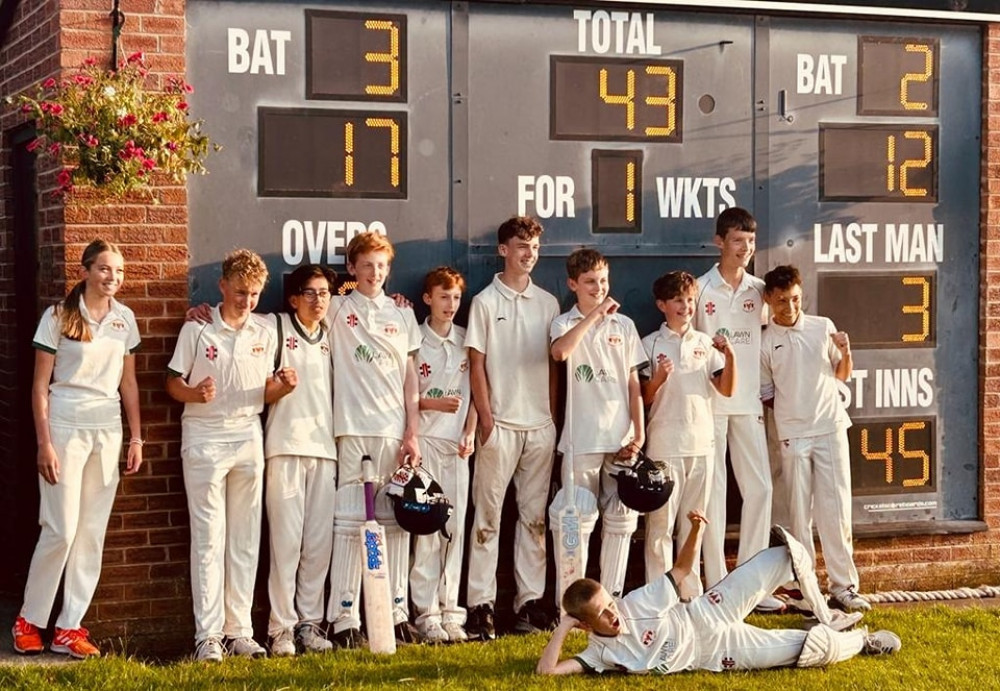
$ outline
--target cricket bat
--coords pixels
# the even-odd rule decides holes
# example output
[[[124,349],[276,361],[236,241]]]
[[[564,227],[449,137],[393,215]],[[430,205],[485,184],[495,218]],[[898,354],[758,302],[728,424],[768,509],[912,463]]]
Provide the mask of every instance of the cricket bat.
[[[376,521],[374,503],[374,462],[366,453],[362,459],[362,470],[364,482],[366,521],[360,529],[362,545],[362,583],[364,610],[369,648],[373,653],[392,654],[396,652],[396,644],[393,626],[391,592],[387,559],[386,539],[384,527]]]
[[[584,518],[592,530],[597,508],[596,498],[588,489],[575,487],[574,467],[574,447],[572,429],[572,384],[575,374],[569,359],[567,365],[567,399],[564,426],[568,440],[562,463],[562,475],[563,485],[557,494],[550,509],[550,520],[555,536],[557,586],[556,591],[557,606],[561,608],[562,595],[567,587],[574,581],[584,576],[584,565],[585,540],[589,539],[589,531],[584,531]],[[585,504],[582,508],[579,504],[580,500]]]

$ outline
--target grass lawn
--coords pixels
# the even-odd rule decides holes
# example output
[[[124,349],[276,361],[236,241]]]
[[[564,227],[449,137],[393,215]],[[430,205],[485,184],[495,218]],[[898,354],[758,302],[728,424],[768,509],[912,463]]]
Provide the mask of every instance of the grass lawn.
[[[635,691],[642,689],[752,689],[756,691],[787,691],[868,689],[993,691],[1000,688],[1000,609],[978,607],[954,609],[938,605],[902,609],[884,607],[867,615],[864,622],[872,629],[887,628],[901,634],[903,650],[896,656],[860,657],[825,669],[784,669],[758,672],[684,673],[666,678],[625,676],[602,677],[542,678],[532,673],[547,636],[504,637],[493,643],[435,647],[410,645],[391,657],[376,657],[365,651],[349,651],[287,659],[251,660],[231,659],[215,665],[181,662],[162,664],[119,656],[66,665],[0,666],[0,689],[32,689],[66,688],[117,691],[127,689],[369,689],[388,687],[412,689],[617,689]],[[798,626],[799,616],[752,617],[751,622],[763,626]],[[578,634],[569,639],[570,653],[585,646],[585,635]]]

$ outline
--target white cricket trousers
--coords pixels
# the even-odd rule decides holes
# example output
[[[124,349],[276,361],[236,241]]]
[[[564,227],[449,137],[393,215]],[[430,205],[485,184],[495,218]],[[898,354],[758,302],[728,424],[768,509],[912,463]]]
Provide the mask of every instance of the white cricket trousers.
[[[767,547],[771,522],[772,483],[763,418],[757,415],[715,415],[714,419],[715,449],[712,487],[706,513],[709,522],[704,535],[703,554],[706,585],[720,582],[727,574],[724,545],[727,522],[726,510],[727,486],[726,452],[728,448],[733,471],[742,499],[737,564],[744,563],[760,550]]]
[[[786,484],[785,493],[789,500],[790,531],[808,550],[815,565],[815,550],[813,536],[814,520],[821,543],[831,594],[836,595],[851,587],[858,588],[859,578],[853,559],[853,546],[850,462],[846,430],[813,437],[781,440],[782,476]]]
[[[210,637],[252,637],[251,608],[259,553],[264,463],[262,441],[259,436],[251,441],[195,444],[182,451],[183,473],[188,502],[191,536],[191,578],[196,644]]]
[[[122,428],[85,429],[54,426],[50,424],[50,436],[60,464],[58,482],[52,486],[39,476],[40,496],[39,520],[41,532],[31,561],[20,615],[39,628],[47,628],[60,581],[64,577],[62,609],[55,623],[57,628],[78,630],[89,607],[100,576],[105,533],[118,485],[122,438]]]
[[[324,617],[324,591],[332,554],[337,470],[337,462],[331,459],[300,456],[282,455],[267,459],[265,466],[265,500],[269,524],[270,564],[268,587],[271,610],[268,633],[273,636],[300,623],[321,623]]]
[[[779,546],[762,551],[735,569],[724,579],[686,606],[699,647],[695,668],[713,671],[736,669],[761,669],[795,665],[799,659],[808,631],[801,629],[760,629],[743,621],[763,598],[770,595],[776,588],[794,579],[789,553],[787,547]],[[839,639],[839,662],[859,653],[863,649],[865,630],[858,629],[844,632],[829,631],[830,635]],[[799,577],[816,579],[811,572]]]
[[[499,534],[502,509],[507,487],[513,479],[516,494],[518,521],[515,531],[513,563],[516,587],[514,609],[518,612],[525,603],[542,598],[545,590],[546,560],[546,513],[556,433],[554,424],[550,422],[544,427],[531,430],[513,430],[496,425],[488,439],[480,443],[476,458],[472,487],[474,518],[470,546],[468,590],[468,606],[473,607],[485,604],[495,605],[497,588],[496,573],[499,555]]]
[[[674,482],[674,489],[666,504],[658,510],[645,514],[645,560],[647,584],[659,578],[674,566],[674,534],[676,529],[678,549],[684,544],[691,531],[691,523],[686,517],[691,510],[704,510],[711,498],[710,494],[713,480],[714,462],[711,456],[674,457],[666,460],[653,459]],[[684,598],[702,593],[700,575],[700,560],[696,557],[690,577],[678,585]]]
[[[450,540],[439,532],[429,535],[414,536],[414,558],[410,576],[411,597],[417,617],[415,622],[419,626],[430,620],[465,624],[466,610],[458,605],[458,597],[464,552],[466,517],[470,478],[468,458],[459,458],[457,443],[448,440],[424,437],[420,439],[423,466],[431,473],[453,505],[453,512],[446,525]]]

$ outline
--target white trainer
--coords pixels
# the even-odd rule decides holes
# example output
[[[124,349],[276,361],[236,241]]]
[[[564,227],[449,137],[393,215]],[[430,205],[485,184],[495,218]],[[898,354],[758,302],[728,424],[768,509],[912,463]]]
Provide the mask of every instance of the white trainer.
[[[836,631],[845,631],[856,625],[863,617],[863,613],[859,611],[851,612],[842,612],[838,610],[831,610],[831,620],[828,625],[832,629]]]
[[[901,649],[901,640],[897,634],[887,630],[881,630],[865,636],[862,653],[866,655],[882,655],[893,654],[897,652]]]
[[[210,637],[203,640],[197,644],[194,657],[196,661],[203,662],[221,662],[224,656],[224,652],[221,639],[217,637]]]
[[[331,651],[334,645],[328,640],[319,626],[314,623],[305,623],[299,625],[296,629],[296,639],[305,652],[323,653]]]
[[[871,604],[863,597],[857,593],[856,589],[852,586],[832,596],[830,600],[830,606],[839,608],[849,612],[852,611],[867,611],[871,610]]]
[[[267,651],[261,646],[251,637],[226,638],[226,648],[229,655],[253,658],[266,657]]]
[[[442,626],[448,636],[449,641],[454,643],[459,642],[467,642],[469,638],[467,633],[462,625],[457,622],[449,621],[448,622],[444,622]]]
[[[275,657],[292,657],[297,653],[293,636],[293,632],[289,629],[284,629],[270,639],[270,647],[271,655]]]
[[[421,640],[426,643],[434,644],[445,643],[451,639],[449,635],[438,620],[430,619],[423,622],[418,628]]]
[[[786,607],[786,603],[771,594],[761,599],[755,607],[754,612],[762,614],[774,614],[783,613]]]

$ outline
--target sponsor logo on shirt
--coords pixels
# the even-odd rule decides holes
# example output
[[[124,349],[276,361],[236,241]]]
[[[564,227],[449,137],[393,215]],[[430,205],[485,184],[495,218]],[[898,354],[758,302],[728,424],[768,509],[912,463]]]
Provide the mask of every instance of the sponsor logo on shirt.
[[[613,372],[603,368],[599,368],[596,370],[588,364],[581,364],[576,367],[574,371],[574,380],[587,383],[595,382],[602,383],[613,383],[618,381]]]
[[[355,328],[358,323],[358,318],[356,314],[351,313],[346,316],[346,321],[347,325],[351,328]]]
[[[418,369],[421,377],[426,378],[430,376],[432,372],[432,368],[428,363],[424,362],[425,363],[421,363]],[[435,391],[440,391],[437,389],[433,389],[428,392],[427,396],[432,398],[437,397],[430,394]]]
[[[713,315],[716,311],[716,307],[714,303],[710,301],[705,304],[705,313],[709,315]]]
[[[666,662],[676,653],[677,644],[675,640],[671,639],[667,639],[660,648],[658,655],[659,664],[652,670],[661,674],[666,674],[670,673],[670,667]]]
[[[214,346],[208,346],[205,351],[206,358],[210,361],[214,361],[218,356],[218,349]]]
[[[438,399],[444,397],[444,393],[442,389],[438,388],[430,388],[425,394],[425,398]]]
[[[724,336],[734,345],[748,345],[752,343],[752,335],[750,329],[738,329],[731,331],[725,328],[719,328],[715,334]]]
[[[291,336],[286,339],[286,345],[287,349],[292,350],[297,349],[298,345],[298,340],[296,336]]]
[[[387,369],[392,366],[392,359],[384,353],[368,345],[362,344],[356,347],[354,351],[354,361],[361,363],[371,364],[381,369]]]

